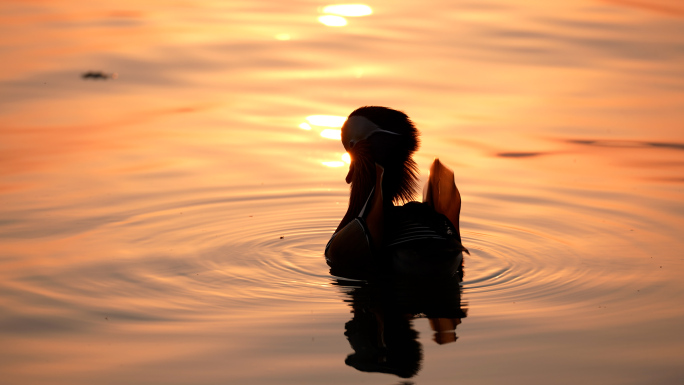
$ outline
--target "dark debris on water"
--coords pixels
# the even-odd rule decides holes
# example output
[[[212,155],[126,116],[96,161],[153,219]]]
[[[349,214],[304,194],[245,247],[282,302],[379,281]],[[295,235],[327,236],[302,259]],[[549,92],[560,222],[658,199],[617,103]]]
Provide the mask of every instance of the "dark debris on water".
[[[85,80],[91,79],[96,80],[102,80],[115,79],[118,77],[117,73],[107,73],[100,71],[89,71],[82,74],[81,73],[81,77]]]

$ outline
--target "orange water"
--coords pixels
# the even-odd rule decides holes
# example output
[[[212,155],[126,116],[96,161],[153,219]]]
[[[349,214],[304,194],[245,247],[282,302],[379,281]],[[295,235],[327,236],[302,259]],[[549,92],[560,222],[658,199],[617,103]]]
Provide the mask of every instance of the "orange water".
[[[684,382],[684,307],[684,8],[678,0],[423,2],[368,2],[373,14],[346,18],[346,26],[328,27],[319,21],[327,2],[121,1],[108,3],[73,0],[60,2],[4,1],[0,8],[0,379],[7,384],[261,384],[284,383],[311,384],[391,383],[460,384],[672,384]],[[468,315],[456,329],[458,341],[439,345],[427,319],[411,320],[422,348],[421,371],[408,381],[389,374],[359,372],[343,362],[353,350],[344,334],[352,305],[350,289],[333,284],[321,251],[345,210],[348,192],[342,144],[320,135],[327,129],[313,115],[345,116],[360,105],[384,105],[406,111],[422,132],[422,146],[416,159],[424,174],[435,156],[454,169],[463,200],[462,234],[471,254],[466,260],[461,305]],[[82,79],[88,70],[117,75],[115,79]]]

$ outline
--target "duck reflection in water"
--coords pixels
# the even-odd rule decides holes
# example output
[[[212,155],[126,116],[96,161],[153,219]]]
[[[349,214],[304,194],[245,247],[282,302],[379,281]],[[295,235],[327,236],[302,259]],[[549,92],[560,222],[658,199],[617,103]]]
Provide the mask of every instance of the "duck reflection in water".
[[[346,181],[351,187],[348,210],[327,245],[325,251],[325,257],[333,275],[349,278],[364,279],[387,275],[400,275],[426,278],[453,277],[459,274],[463,261],[463,252],[468,252],[461,242],[459,223],[461,201],[460,194],[454,182],[454,174],[437,159],[432,164],[422,203],[411,201],[416,194],[418,179],[418,168],[411,156],[419,147],[418,131],[405,113],[385,107],[370,106],[359,108],[351,113],[342,127],[341,137],[343,146],[350,155],[351,161]]]
[[[416,375],[421,368],[422,356],[422,348],[418,340],[418,334],[413,328],[412,321],[417,318],[427,318],[434,333],[433,340],[439,344],[455,342],[457,338],[455,331],[456,327],[466,315],[468,311],[461,305],[460,276],[434,280],[374,280],[362,283],[339,280],[337,282],[347,293],[354,317],[345,324],[345,334],[354,352],[346,358],[345,363],[360,371],[393,374],[403,378],[410,378]]]

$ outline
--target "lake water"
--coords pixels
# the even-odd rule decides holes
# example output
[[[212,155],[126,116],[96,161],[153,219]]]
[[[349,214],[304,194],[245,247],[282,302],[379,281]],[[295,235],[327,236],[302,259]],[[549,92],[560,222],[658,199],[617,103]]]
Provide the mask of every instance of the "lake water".
[[[5,384],[643,384],[684,384],[684,6],[678,0],[474,1],[374,1],[350,10],[367,15],[353,16],[315,1],[21,1],[0,3],[0,377]],[[453,315],[433,317],[426,311],[409,319],[388,305],[402,298],[401,290],[342,284],[328,274],[322,250],[345,211],[348,195],[344,150],[335,135],[342,118],[361,105],[382,105],[406,111],[423,134],[417,158],[423,181],[435,156],[454,170],[463,199],[461,233],[471,254],[465,258],[465,281],[440,292]],[[388,356],[378,359],[371,319],[386,317]]]

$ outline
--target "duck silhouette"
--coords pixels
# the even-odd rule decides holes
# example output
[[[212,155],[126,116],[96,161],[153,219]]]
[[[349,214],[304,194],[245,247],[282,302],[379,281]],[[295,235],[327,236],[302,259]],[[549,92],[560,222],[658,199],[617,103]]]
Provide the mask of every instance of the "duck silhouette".
[[[344,148],[350,154],[351,162],[346,182],[351,185],[349,208],[326,246],[325,256],[332,275],[356,279],[365,279],[389,274],[429,278],[462,276],[463,252],[469,253],[461,241],[459,223],[461,196],[455,184],[453,172],[436,158],[430,168],[430,174],[423,192],[423,202],[413,201],[418,188],[418,168],[412,156],[419,146],[419,132],[406,114],[400,111],[381,106],[365,106],[352,111],[342,128],[341,137]]]

